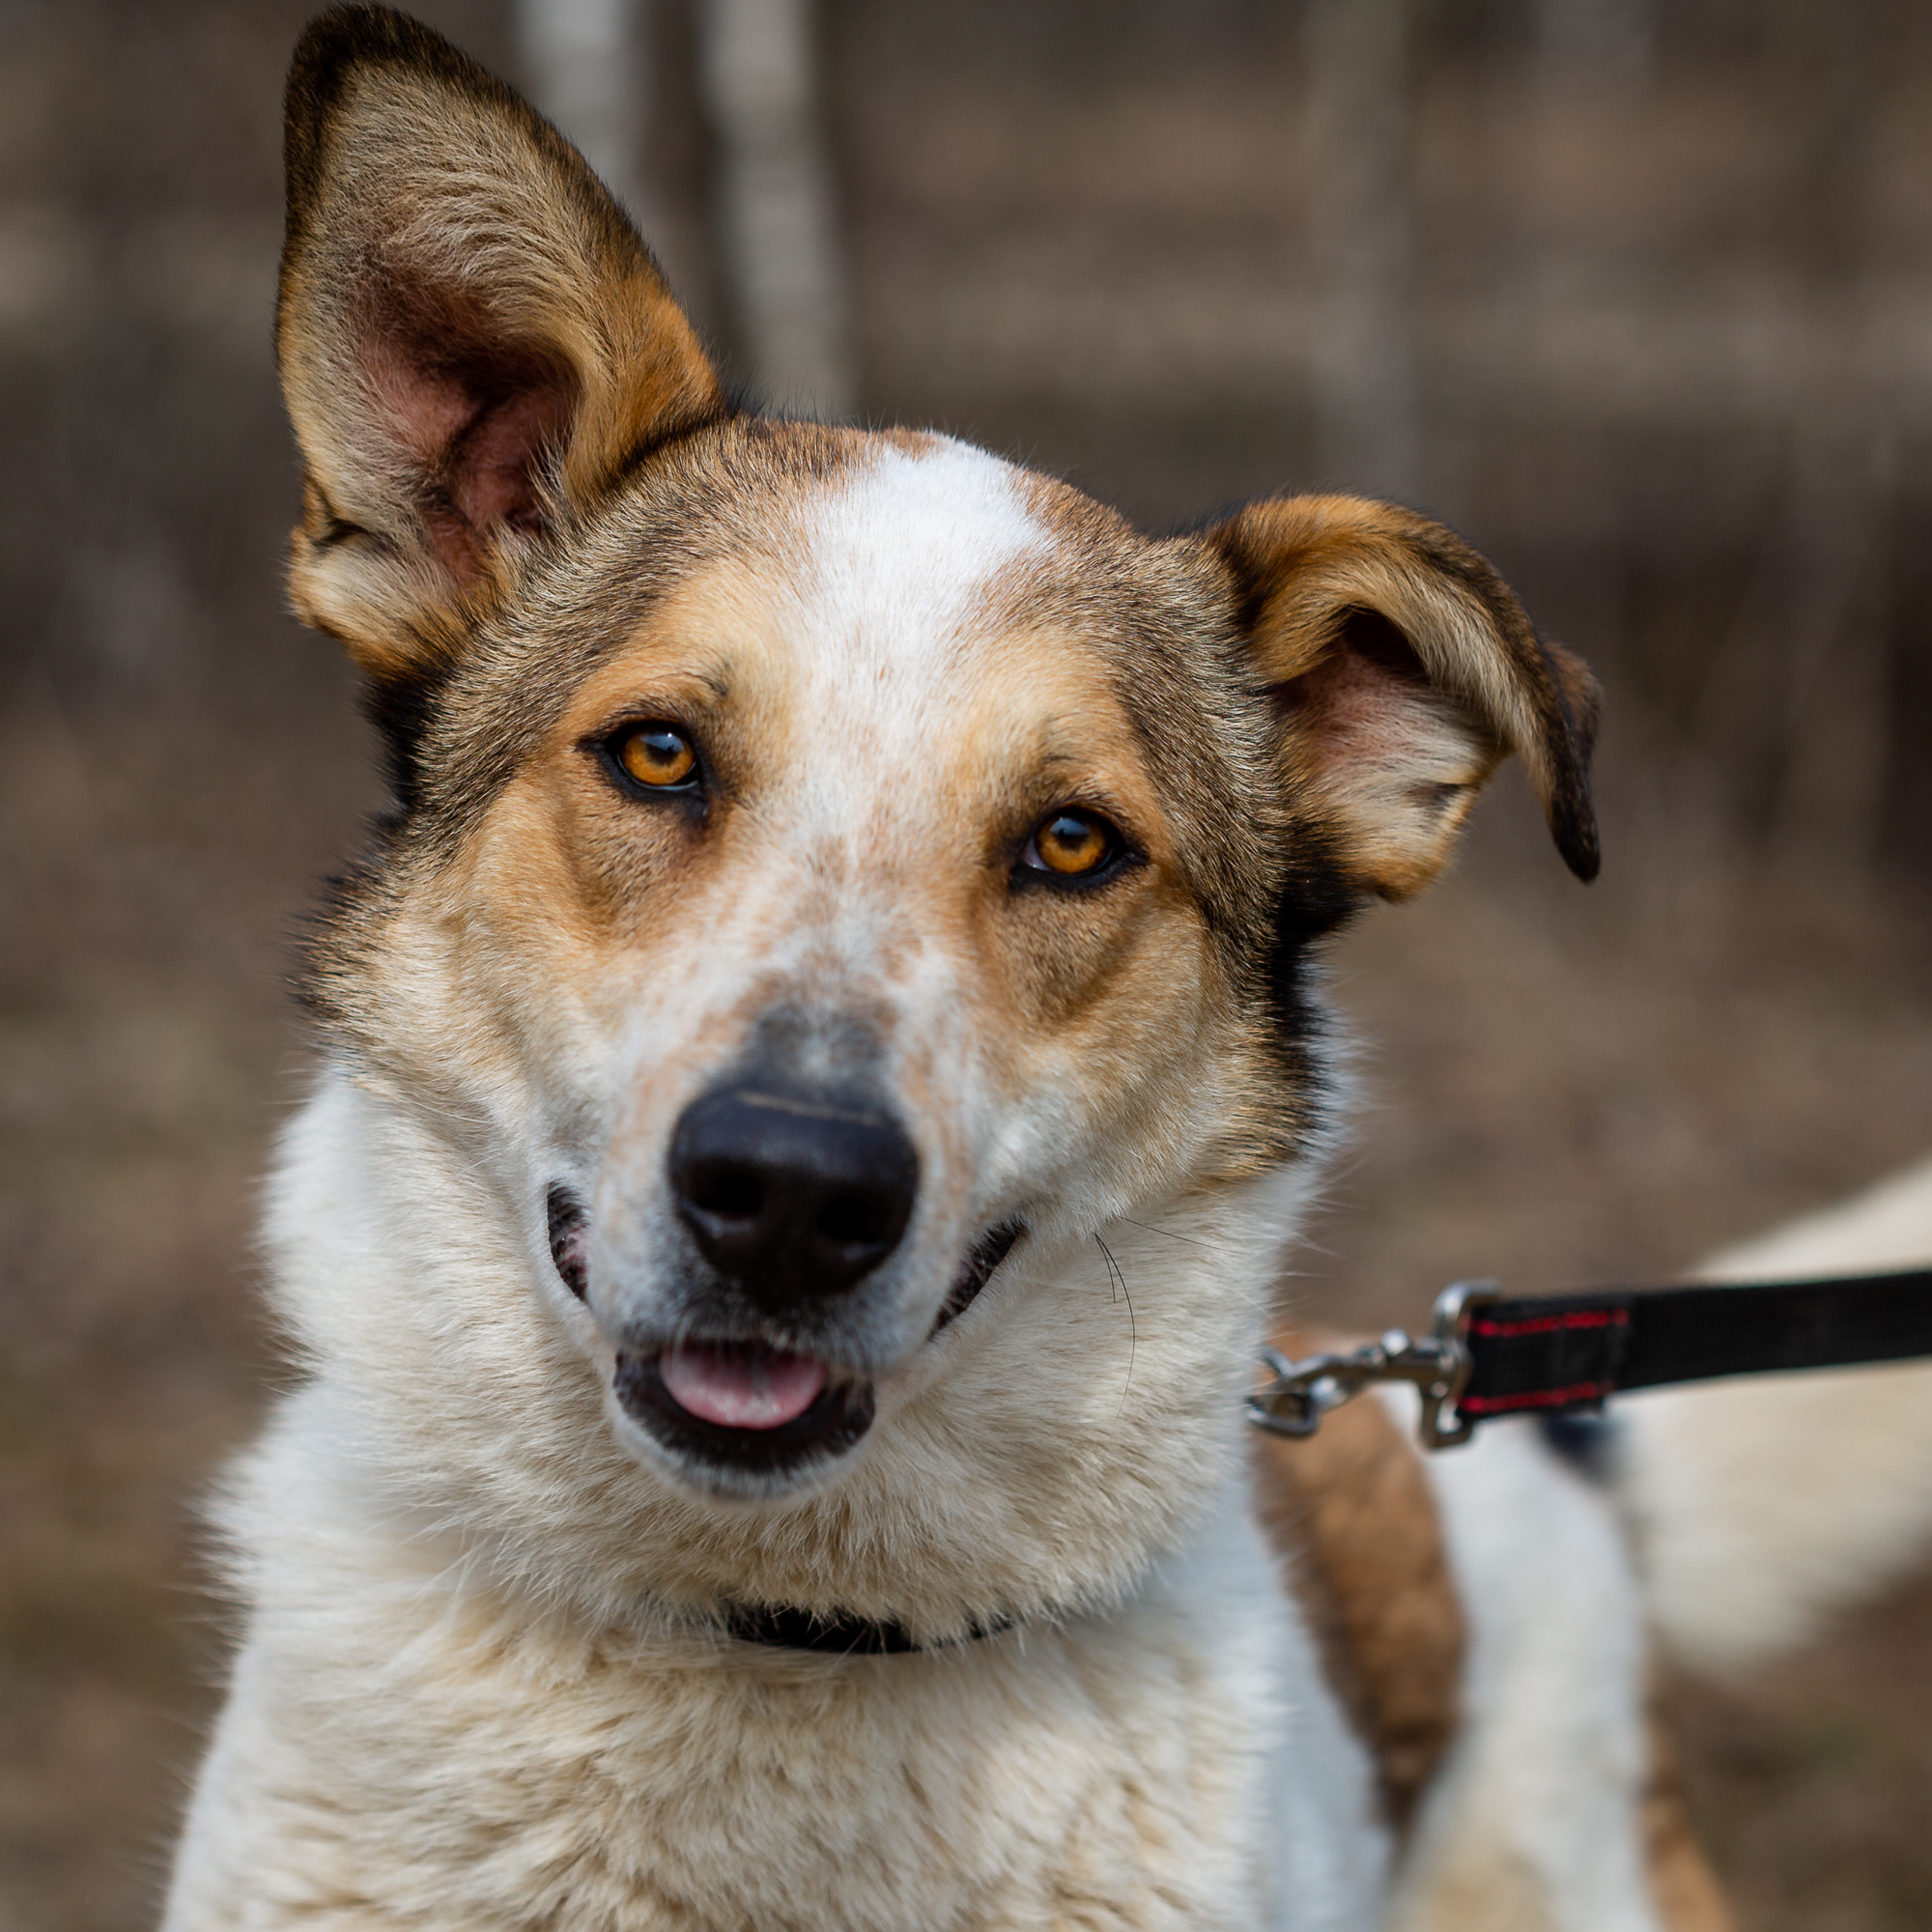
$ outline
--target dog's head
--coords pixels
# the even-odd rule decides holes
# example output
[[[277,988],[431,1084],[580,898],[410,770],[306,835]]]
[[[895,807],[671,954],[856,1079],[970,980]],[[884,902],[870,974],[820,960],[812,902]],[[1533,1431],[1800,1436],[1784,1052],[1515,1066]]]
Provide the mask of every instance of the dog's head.
[[[943,438],[775,421],[734,409],[628,220],[554,129],[429,32],[378,9],[346,9],[309,30],[293,72],[279,355],[306,476],[291,578],[299,612],[341,639],[363,670],[392,758],[397,806],[373,861],[348,881],[321,929],[310,993],[358,1083],[461,1160],[518,1258],[526,1307],[486,1318],[572,1339],[629,1454],[699,1515],[725,1492],[796,1512],[813,1487],[849,1490],[895,1429],[900,1469],[1009,1454],[1065,1517],[1066,1483],[1226,1438],[1280,1218],[1266,1208],[1319,1142],[1325,1112],[1319,1019],[1306,984],[1309,947],[1366,900],[1407,896],[1438,871],[1479,786],[1509,751],[1523,756],[1572,867],[1596,867],[1585,774],[1595,698],[1586,671],[1538,636],[1494,572],[1451,534],[1401,509],[1335,497],[1261,503],[1200,534],[1150,541],[1072,489]]]

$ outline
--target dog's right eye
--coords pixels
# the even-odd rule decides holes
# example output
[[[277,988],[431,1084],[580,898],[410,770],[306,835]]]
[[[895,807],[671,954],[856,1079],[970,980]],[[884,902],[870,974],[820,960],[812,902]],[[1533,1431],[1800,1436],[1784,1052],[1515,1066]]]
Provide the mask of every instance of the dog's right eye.
[[[1099,814],[1070,807],[1052,813],[1037,827],[1020,855],[1020,871],[1070,883],[1096,881],[1108,875],[1123,858],[1125,845],[1115,826]]]
[[[624,725],[607,741],[606,749],[612,763],[627,778],[640,786],[659,791],[681,791],[691,789],[696,782],[698,762],[695,749],[682,731],[668,724],[656,721]]]

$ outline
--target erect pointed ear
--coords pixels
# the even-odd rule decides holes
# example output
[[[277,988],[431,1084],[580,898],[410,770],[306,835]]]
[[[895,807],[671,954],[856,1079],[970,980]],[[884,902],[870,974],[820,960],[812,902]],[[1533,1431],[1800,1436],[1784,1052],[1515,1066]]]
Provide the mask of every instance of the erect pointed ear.
[[[1486,560],[1441,526],[1398,507],[1344,497],[1311,497],[1254,504],[1211,530],[1209,539],[1236,573],[1250,650],[1279,707],[1278,760],[1292,812],[1327,837],[1354,891],[1399,900],[1419,890],[1439,872],[1479,789],[1508,752],[1522,756],[1562,857],[1580,879],[1594,878],[1600,860],[1587,775],[1598,712],[1598,686],[1580,660],[1540,638],[1515,596]]]
[[[589,506],[629,463],[653,444],[724,412],[715,375],[637,232],[574,149],[516,95],[425,27],[386,8],[352,5],[323,14],[301,37],[287,83],[287,224],[276,327],[283,387],[305,465],[304,518],[294,538],[290,583],[298,612],[342,639],[366,669],[385,677],[448,645],[502,590],[520,551],[548,526]]]

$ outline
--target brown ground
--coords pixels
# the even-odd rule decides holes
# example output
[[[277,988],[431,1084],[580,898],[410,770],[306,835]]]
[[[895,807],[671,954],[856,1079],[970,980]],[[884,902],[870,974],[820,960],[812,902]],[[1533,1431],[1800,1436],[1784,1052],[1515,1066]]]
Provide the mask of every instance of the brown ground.
[[[1443,1280],[1477,1271],[1524,1289],[1642,1277],[1866,1181],[1932,1148],[1932,945],[1922,867],[1931,653],[1916,521],[1926,495],[1918,377],[1893,370],[1900,438],[1857,571],[1861,629],[1828,636],[1823,682],[1782,624],[1789,600],[1845,551],[1779,576],[1806,497],[1785,474],[1782,399],[1815,378],[1820,314],[1779,222],[1837,153],[1804,146],[1801,46],[1730,53],[1709,37],[1663,61],[1655,97],[1552,121],[1512,109],[1507,47],[1436,48],[1417,137],[1428,157],[1421,251],[1434,495],[1605,672],[1605,879],[1587,893],[1566,878],[1513,780],[1483,810],[1463,870],[1417,906],[1376,914],[1338,950],[1335,992],[1360,1036],[1364,1106],[1303,1264],[1312,1300],[1354,1324],[1419,1317]],[[13,458],[0,480],[0,1925],[41,1932],[124,1932],[144,1922],[218,1666],[219,1635],[193,1549],[192,1497],[250,1426],[274,1369],[250,1295],[252,1195],[274,1126],[300,1087],[303,1050],[279,982],[290,923],[375,795],[346,673],[275,612],[274,566],[294,497],[263,333],[274,236],[275,84],[300,4],[76,4],[10,10],[0,81],[0,399]],[[1018,25],[998,6],[895,12],[848,0],[832,10],[841,159],[871,407],[952,426],[1067,470],[1154,524],[1315,470],[1308,440],[1292,67],[1253,7],[1218,5],[1234,55],[1215,64],[1148,9],[1115,13],[1117,45]],[[1755,1932],[1907,1932],[1932,1916],[1932,1574],[1861,1610],[1807,1653],[1727,1690],[1673,1686],[1694,1804]],[[1844,286],[1909,313],[1932,249],[1922,179],[1924,64],[1899,40]],[[1832,667],[1870,636],[1895,654],[1894,700],[1867,749],[1885,815],[1861,821],[1804,758],[1834,713]],[[500,61],[499,7],[425,7]]]

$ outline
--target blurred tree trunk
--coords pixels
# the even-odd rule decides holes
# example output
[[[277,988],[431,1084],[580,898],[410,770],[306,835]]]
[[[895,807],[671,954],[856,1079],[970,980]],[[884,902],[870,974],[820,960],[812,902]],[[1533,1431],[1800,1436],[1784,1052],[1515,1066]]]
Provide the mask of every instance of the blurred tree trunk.
[[[1600,90],[1639,85],[1649,79],[1654,56],[1655,28],[1651,0],[1535,0],[1535,30],[1538,63],[1544,81],[1561,88]]]
[[[1783,853],[1855,875],[1867,871],[1875,856],[1889,748],[1888,708],[1890,664],[1889,529],[1894,465],[1891,440],[1854,403],[1800,430],[1794,467],[1791,539],[1798,566],[1790,609],[1779,765],[1772,831]]]
[[[595,171],[628,208],[648,241],[663,228],[642,168],[649,85],[645,57],[650,0],[516,0],[514,14],[517,44],[527,84],[537,104],[578,147]]]
[[[1888,702],[1895,444],[1855,388],[1829,380],[1842,343],[1824,328],[1813,369],[1796,377],[1783,487],[1768,526],[1757,564],[1727,637],[1715,652],[1691,732],[1714,748],[1747,828],[1781,854],[1858,873],[1874,858],[1889,753]]]
[[[1792,117],[1776,210],[1800,328],[1783,376],[1786,461],[1781,495],[1768,522],[1759,558],[1728,636],[1716,651],[1692,725],[1717,751],[1747,827],[1779,857],[1858,877],[1876,861],[1890,760],[1896,571],[1891,533],[1900,494],[1897,417],[1905,399],[1887,391],[1865,351],[1874,283],[1864,216],[1871,198],[1871,137],[1883,86],[1869,9],[1796,11],[1784,16],[1772,49],[1781,71],[1804,72],[1803,111]]]
[[[699,56],[702,86],[718,146],[718,205],[724,270],[740,344],[754,382],[774,405],[836,417],[851,412],[856,400],[844,284],[830,173],[820,128],[810,0],[699,0]]]
[[[1324,483],[1412,500],[1419,483],[1416,377],[1411,305],[1409,183],[1410,0],[1307,0],[1304,18],[1311,189],[1309,265],[1317,299],[1314,397],[1318,456]]]

